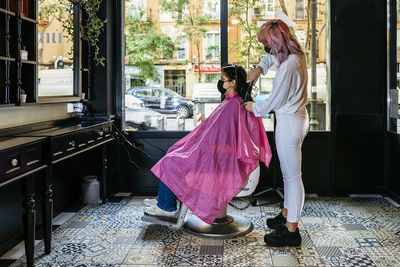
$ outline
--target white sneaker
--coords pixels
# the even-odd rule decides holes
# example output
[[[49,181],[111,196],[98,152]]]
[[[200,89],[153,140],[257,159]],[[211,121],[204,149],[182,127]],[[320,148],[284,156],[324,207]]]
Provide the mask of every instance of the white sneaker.
[[[158,204],[158,201],[155,199],[144,199],[143,202],[144,205],[148,207],[154,206]]]
[[[156,205],[154,206],[146,207],[144,211],[147,214],[157,216],[175,217],[176,217],[177,213],[177,211],[172,211],[170,212],[163,210]]]

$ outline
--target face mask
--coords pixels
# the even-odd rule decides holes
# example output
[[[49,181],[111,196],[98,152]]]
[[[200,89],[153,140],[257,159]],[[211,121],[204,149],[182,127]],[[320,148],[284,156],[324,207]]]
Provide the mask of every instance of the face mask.
[[[224,82],[221,80],[219,80],[217,84],[218,91],[222,94],[226,94],[225,93],[227,90],[224,88],[223,87]]]
[[[264,49],[266,53],[271,54],[271,47],[268,47],[264,46]]]

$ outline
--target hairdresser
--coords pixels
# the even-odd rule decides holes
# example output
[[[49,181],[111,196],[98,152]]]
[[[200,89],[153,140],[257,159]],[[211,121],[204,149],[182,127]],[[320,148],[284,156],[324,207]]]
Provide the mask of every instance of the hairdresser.
[[[262,102],[257,103],[249,102],[244,103],[246,109],[254,113],[256,117],[264,116],[274,110],[276,117],[275,142],[284,182],[284,208],[278,216],[267,219],[267,225],[276,231],[265,235],[264,239],[268,246],[278,247],[289,246],[295,247],[301,245],[301,238],[298,227],[300,217],[304,202],[305,193],[302,179],[301,164],[302,160],[301,147],[309,127],[309,120],[306,108],[307,102],[307,67],[304,53],[296,39],[291,33],[286,23],[278,19],[266,22],[261,27],[258,33],[258,41],[263,44],[266,54],[257,67],[248,74],[246,82],[256,82],[261,74],[265,75],[270,67],[275,66],[277,70],[273,83],[272,94]]]

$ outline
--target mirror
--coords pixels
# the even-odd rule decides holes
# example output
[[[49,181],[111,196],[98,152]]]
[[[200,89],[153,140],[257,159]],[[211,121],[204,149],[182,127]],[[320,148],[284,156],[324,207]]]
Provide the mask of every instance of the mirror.
[[[38,28],[38,97],[74,96],[73,54],[74,12],[74,5],[71,1],[65,0],[39,0],[38,19],[39,23]]]

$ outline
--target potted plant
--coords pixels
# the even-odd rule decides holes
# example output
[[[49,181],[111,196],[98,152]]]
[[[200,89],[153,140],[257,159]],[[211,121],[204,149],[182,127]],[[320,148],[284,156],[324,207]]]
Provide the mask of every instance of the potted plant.
[[[20,102],[23,103],[21,104],[26,103],[27,95],[23,89],[21,89],[20,92]]]

